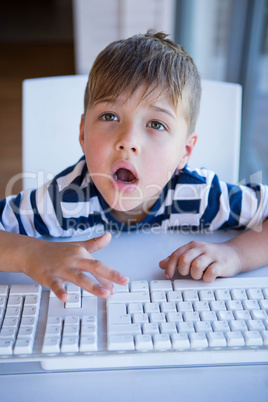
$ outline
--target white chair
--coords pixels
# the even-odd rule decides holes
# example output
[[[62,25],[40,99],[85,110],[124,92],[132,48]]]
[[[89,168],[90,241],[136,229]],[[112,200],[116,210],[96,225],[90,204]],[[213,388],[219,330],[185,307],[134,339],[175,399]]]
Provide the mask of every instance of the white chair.
[[[77,161],[83,155],[78,139],[80,118],[83,111],[83,98],[87,79],[86,75],[54,77],[35,79],[28,79],[23,82],[23,171],[24,177],[23,188],[34,188]],[[240,138],[241,103],[241,89],[239,85],[220,82],[203,80],[202,85],[203,90],[202,95],[200,114],[196,129],[199,137],[189,164],[193,167],[199,167],[204,166],[217,172],[222,179],[234,183],[238,181]]]

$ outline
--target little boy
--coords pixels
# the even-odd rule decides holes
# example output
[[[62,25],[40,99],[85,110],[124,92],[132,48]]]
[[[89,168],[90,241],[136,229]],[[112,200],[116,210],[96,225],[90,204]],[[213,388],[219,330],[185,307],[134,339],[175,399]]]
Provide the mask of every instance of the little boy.
[[[167,279],[171,278],[177,269],[182,276],[190,274],[192,278],[212,282],[217,276],[227,277],[268,264],[268,187],[261,185],[234,186],[221,182],[215,174],[205,169],[193,170],[186,167],[197,139],[194,129],[198,115],[201,91],[200,78],[194,63],[184,49],[166,38],[166,34],[149,32],[145,35],[139,35],[112,43],[99,54],[91,70],[85,93],[84,112],[81,119],[79,139],[84,155],[76,164],[58,175],[50,182],[35,191],[25,191],[17,196],[8,197],[0,203],[0,271],[23,272],[39,283],[52,289],[61,301],[65,301],[68,297],[63,285],[67,282],[72,282],[100,297],[107,297],[114,292],[113,282],[126,285],[128,278],[92,257],[91,253],[106,246],[112,237],[108,231],[101,237],[82,242],[56,243],[36,238],[45,235],[56,236],[72,236],[83,233],[90,234],[93,228],[100,226],[105,230],[139,230],[146,226],[158,226],[164,229],[194,228],[201,231],[233,228],[252,229],[225,243],[215,244],[192,242],[181,247],[160,263]],[[88,277],[84,272],[92,273],[99,283]]]

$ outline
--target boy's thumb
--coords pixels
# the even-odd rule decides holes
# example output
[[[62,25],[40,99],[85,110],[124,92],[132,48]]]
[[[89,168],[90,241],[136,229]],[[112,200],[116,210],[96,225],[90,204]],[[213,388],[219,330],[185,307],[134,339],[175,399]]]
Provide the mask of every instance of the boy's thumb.
[[[112,237],[110,232],[106,232],[105,234],[99,237],[94,238],[89,240],[80,242],[80,243],[88,252],[92,253],[101,249],[108,245],[110,242]]]

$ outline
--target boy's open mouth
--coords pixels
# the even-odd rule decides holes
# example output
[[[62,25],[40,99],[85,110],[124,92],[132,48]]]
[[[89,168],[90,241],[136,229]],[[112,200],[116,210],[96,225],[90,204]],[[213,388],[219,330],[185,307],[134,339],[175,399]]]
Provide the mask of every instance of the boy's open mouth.
[[[137,178],[135,176],[130,170],[123,168],[119,168],[114,174],[115,180],[124,183],[130,183],[130,184],[135,182]]]

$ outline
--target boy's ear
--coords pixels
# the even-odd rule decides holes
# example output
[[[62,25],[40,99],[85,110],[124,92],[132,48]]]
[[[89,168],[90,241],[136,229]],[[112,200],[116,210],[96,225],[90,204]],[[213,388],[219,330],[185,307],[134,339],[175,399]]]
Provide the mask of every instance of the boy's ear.
[[[198,137],[196,133],[192,133],[187,139],[185,146],[185,149],[184,154],[181,159],[178,165],[178,169],[180,170],[184,168],[190,158]]]
[[[79,140],[81,147],[83,151],[84,154],[85,152],[85,146],[84,129],[84,114],[81,115],[80,127]]]

